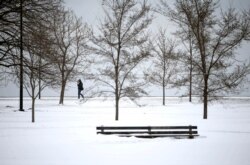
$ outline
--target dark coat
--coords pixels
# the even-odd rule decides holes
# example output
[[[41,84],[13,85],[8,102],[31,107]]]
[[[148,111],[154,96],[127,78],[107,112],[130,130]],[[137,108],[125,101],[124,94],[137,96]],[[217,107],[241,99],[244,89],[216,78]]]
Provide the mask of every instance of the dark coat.
[[[83,84],[81,80],[78,80],[78,84],[77,82],[78,88],[79,90],[83,90]]]

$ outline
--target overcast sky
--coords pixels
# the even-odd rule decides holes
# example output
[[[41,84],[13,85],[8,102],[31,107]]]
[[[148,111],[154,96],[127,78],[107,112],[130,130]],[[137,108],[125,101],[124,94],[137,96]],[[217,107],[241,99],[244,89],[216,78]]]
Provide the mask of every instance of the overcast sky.
[[[98,25],[104,16],[102,6],[102,1],[104,0],[63,0],[65,1],[65,5],[71,9],[75,12],[77,16],[82,17],[83,21],[88,23],[90,25],[95,29]],[[155,14],[155,18],[151,26],[150,27],[150,31],[153,32],[157,32],[158,28],[160,27],[167,28],[168,32],[170,33],[175,31],[176,29],[174,26],[174,24],[168,21],[167,18],[158,14]],[[239,10],[249,9],[250,7],[250,0],[220,0],[220,6],[223,10],[231,6]],[[241,54],[242,58],[249,60],[250,54],[249,56],[250,49],[249,42],[248,45],[244,44],[243,44],[241,49],[237,51],[237,52]],[[159,0],[148,0],[148,1],[153,7],[159,4]],[[174,0],[167,0],[170,4],[176,1]]]
[[[77,16],[82,17],[83,21],[86,22],[94,28],[98,25],[100,20],[103,18],[102,1],[103,0],[64,0],[65,2],[65,6],[71,9],[75,12]],[[222,10],[223,9],[227,9],[230,5],[240,10],[246,9],[250,9],[250,0],[221,0],[220,2]],[[166,18],[162,16],[158,15],[154,15],[157,17],[151,26],[151,31],[155,31],[160,26],[166,28],[167,28],[170,32],[173,27],[170,22],[168,22]],[[0,87],[0,96],[18,96],[19,94],[19,89],[17,85],[13,85],[1,86]],[[249,43],[247,44],[243,44],[241,48],[237,51],[237,53],[242,55],[245,59],[250,60],[250,56],[249,53],[250,51],[250,47]],[[74,83],[70,83],[72,84],[69,84],[69,89],[71,89],[66,92],[66,95],[68,95],[72,96],[77,94],[76,88]],[[47,94],[57,96],[59,92],[59,88],[57,92],[51,90],[46,92]],[[250,89],[249,89],[239,94],[245,96],[250,96]],[[159,1],[160,0],[148,0],[148,1],[152,6],[156,5]],[[152,95],[161,95],[161,90],[155,90]],[[175,1],[176,0],[167,0],[171,3]],[[6,82],[5,85],[7,84],[11,84],[12,83]],[[176,92],[172,92],[173,95]]]
[[[65,1],[65,5],[73,10],[77,15],[82,17],[84,21],[85,21],[92,25],[96,25],[98,23],[98,19],[100,19],[103,17],[102,6],[102,0],[63,0]],[[241,10],[250,8],[250,0],[221,0],[220,3],[222,8],[228,8],[230,5],[236,8]],[[157,4],[159,4],[159,0],[148,0],[149,3],[153,6],[154,6]],[[175,1],[175,0],[166,0],[170,3],[176,2]]]

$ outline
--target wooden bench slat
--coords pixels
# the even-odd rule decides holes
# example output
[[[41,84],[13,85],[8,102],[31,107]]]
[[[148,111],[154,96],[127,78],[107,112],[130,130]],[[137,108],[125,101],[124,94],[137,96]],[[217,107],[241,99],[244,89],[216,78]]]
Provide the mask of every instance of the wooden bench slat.
[[[193,138],[197,136],[200,136],[198,135],[134,135],[134,137],[143,138],[154,138],[163,137],[167,137],[182,138]],[[121,136],[122,138],[122,135]]]
[[[152,132],[144,131],[108,131],[108,132],[106,131],[104,132],[98,132],[96,133],[107,134],[190,134],[190,133],[190,131],[150,131]],[[193,134],[197,134],[199,132],[195,131],[192,131],[191,133]]]
[[[122,130],[129,129],[133,130],[131,129],[189,129],[189,128],[193,129],[197,129],[197,126],[113,126],[115,127],[111,126],[99,126],[98,125],[97,130],[107,129],[106,130],[110,129],[108,130],[116,130],[120,129]]]

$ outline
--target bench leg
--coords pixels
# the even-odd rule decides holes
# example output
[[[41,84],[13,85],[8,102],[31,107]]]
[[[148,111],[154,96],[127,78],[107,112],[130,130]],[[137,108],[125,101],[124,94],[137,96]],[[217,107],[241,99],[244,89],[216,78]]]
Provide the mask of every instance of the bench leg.
[[[192,125],[189,125],[189,139],[193,139],[194,137],[192,134]]]

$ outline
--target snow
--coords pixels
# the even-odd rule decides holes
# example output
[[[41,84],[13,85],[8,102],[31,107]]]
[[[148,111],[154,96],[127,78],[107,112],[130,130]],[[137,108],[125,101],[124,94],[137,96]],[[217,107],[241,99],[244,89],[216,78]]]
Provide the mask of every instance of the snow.
[[[41,100],[37,100],[36,107],[36,122],[31,124],[31,103],[30,99],[24,99],[24,108],[29,110],[21,112],[17,111],[19,103],[17,98],[0,98],[0,165],[7,165],[105,165],[167,165],[233,165],[238,164],[245,165],[249,165],[250,159],[249,155],[250,151],[250,98],[227,98],[219,103],[214,103],[209,106],[208,116],[208,120],[202,120],[202,104],[195,101],[195,103],[189,103],[186,98],[171,97],[167,99],[167,106],[161,106],[161,98],[153,97],[143,98],[139,101],[141,107],[126,99],[122,100],[120,111],[120,121],[115,121],[115,112],[113,99],[111,98],[104,100],[100,98],[93,98],[84,103],[80,103],[74,98],[66,98],[64,106],[58,104],[58,98],[45,98]],[[96,127],[101,125],[134,125],[138,126],[145,125],[160,125],[198,125],[199,137],[192,139],[156,138],[150,139],[118,137],[114,135],[96,135]]]

